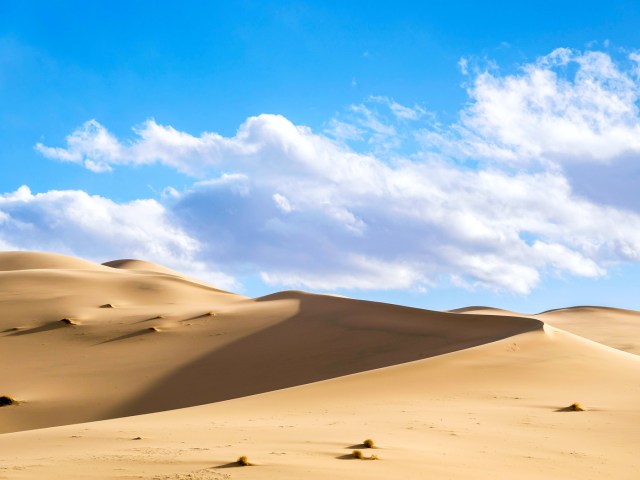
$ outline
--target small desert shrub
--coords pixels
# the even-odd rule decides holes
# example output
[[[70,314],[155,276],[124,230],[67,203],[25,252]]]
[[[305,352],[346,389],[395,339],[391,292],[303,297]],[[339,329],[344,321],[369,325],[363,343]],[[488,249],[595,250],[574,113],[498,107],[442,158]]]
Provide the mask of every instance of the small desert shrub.
[[[210,311],[207,312],[203,315],[208,316],[213,316],[217,315],[214,313],[216,312]]]
[[[159,332],[159,329],[156,327],[150,327],[149,326],[148,331],[155,332]]]
[[[573,402],[568,408],[569,410],[574,411],[584,411],[584,408],[577,402]]]
[[[76,323],[72,320],[68,318],[64,318],[59,321],[61,322],[68,325],[76,325]]]
[[[114,307],[111,303],[107,303],[107,304],[100,305],[99,309],[100,308],[114,308]]]
[[[367,439],[363,441],[363,445],[367,448],[374,448],[375,445],[373,440],[371,439]]]
[[[248,460],[247,456],[240,456],[237,461],[237,463],[241,466],[250,466],[251,464]]]
[[[8,406],[17,404],[18,403],[16,400],[9,396],[3,395],[4,396],[0,396],[0,407]]]
[[[374,454],[370,456],[369,459],[370,460],[379,460],[378,456]]]
[[[362,459],[364,458],[363,453],[359,450],[353,450],[352,454],[354,458],[358,459]]]

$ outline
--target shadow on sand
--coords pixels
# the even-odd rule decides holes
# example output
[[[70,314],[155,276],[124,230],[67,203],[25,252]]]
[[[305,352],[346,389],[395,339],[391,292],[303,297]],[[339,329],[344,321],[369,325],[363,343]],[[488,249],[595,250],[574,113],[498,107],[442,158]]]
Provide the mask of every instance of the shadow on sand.
[[[458,315],[366,301],[293,292],[284,292],[257,299],[257,303],[283,299],[299,301],[298,314],[274,318],[273,309],[265,309],[264,319],[254,310],[244,319],[233,319],[254,325],[257,331],[232,343],[214,349],[164,377],[140,396],[110,413],[110,417],[141,414],[221,401],[299,385],[421,359],[479,345],[529,331],[542,329],[543,324],[540,320],[518,317],[482,315]]]

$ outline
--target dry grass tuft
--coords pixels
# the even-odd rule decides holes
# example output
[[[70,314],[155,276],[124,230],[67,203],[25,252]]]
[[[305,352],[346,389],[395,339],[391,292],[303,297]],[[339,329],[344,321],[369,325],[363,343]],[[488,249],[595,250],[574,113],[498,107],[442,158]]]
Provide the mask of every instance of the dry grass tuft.
[[[240,456],[237,460],[238,465],[243,466],[250,466],[252,465],[248,460],[247,456]]]
[[[577,402],[573,402],[568,408],[568,410],[573,411],[584,411],[584,408]]]
[[[150,327],[146,330],[153,332],[159,332],[159,329],[156,327]]]
[[[59,321],[61,322],[68,325],[76,325],[76,322],[68,318],[64,318]]]
[[[112,303],[109,303],[101,305],[100,306],[99,308],[115,308]]]
[[[209,311],[205,313],[204,316],[216,316],[216,313],[212,311]]]
[[[369,459],[370,460],[379,460],[379,457],[376,455],[374,454],[370,456]]]
[[[367,439],[363,441],[363,445],[367,448],[374,448],[375,446],[374,441],[371,439]]]
[[[19,404],[16,400],[9,396],[3,395],[4,396],[0,396],[0,407],[9,406]]]
[[[360,460],[364,458],[363,453],[359,450],[353,450],[352,454],[354,458],[359,459],[361,459]]]

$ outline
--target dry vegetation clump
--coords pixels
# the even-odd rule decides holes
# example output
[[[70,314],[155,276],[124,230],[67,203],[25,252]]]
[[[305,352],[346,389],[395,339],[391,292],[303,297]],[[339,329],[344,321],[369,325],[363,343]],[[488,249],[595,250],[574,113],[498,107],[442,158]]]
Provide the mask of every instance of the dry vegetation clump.
[[[237,464],[241,466],[250,466],[252,465],[248,460],[247,456],[243,456],[245,455],[241,456],[237,459]]]
[[[11,397],[6,395],[2,395],[1,397],[0,395],[0,407],[15,405],[18,403],[16,400]]]
[[[156,327],[148,327],[148,329],[146,330],[153,332],[159,332],[159,329]]]
[[[62,318],[60,321],[60,322],[65,324],[68,325],[76,325],[76,322],[69,318]]]
[[[367,448],[374,448],[375,446],[374,441],[371,439],[367,439],[363,441],[363,445]]]
[[[577,402],[573,402],[568,408],[568,410],[573,411],[582,411],[586,410]]]
[[[353,450],[352,453],[353,458],[360,460],[379,460],[379,457],[376,455],[372,455],[368,457],[365,457],[362,452],[363,451],[357,450]]]
[[[109,303],[101,305],[100,306],[99,308],[114,308],[113,304]]]
[[[209,311],[205,313],[204,316],[216,316],[215,312],[211,311]]]

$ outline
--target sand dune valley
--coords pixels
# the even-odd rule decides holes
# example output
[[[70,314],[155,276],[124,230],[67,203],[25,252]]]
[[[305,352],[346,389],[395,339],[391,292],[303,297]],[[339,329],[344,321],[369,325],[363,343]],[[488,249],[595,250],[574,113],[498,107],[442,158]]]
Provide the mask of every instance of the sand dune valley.
[[[0,252],[0,395],[6,396],[0,409],[0,479],[603,479],[640,479],[640,312],[601,307],[574,307],[529,315],[483,307],[465,307],[447,313],[290,290],[255,299],[226,292],[158,265],[138,260],[121,260],[98,264],[62,255],[28,252]],[[251,466],[241,466],[236,460],[245,455]],[[363,444],[365,438],[375,441],[372,449]],[[353,450],[362,451],[362,459],[353,457]]]

